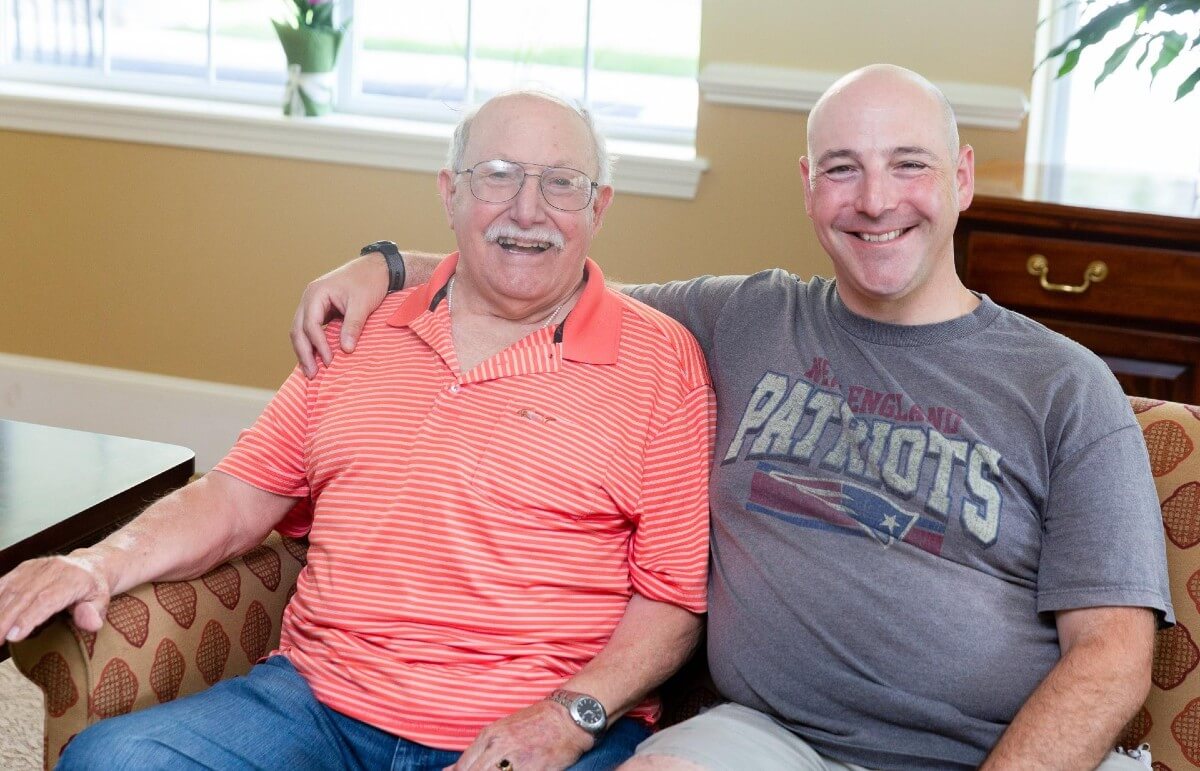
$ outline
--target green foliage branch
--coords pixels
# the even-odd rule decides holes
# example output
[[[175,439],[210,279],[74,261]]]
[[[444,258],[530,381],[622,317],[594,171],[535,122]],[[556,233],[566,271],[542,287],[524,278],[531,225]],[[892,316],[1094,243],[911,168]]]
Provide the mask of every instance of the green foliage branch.
[[[1073,34],[1051,49],[1039,67],[1052,59],[1063,57],[1055,77],[1063,77],[1075,68],[1083,51],[1099,43],[1133,19],[1133,28],[1128,37],[1109,56],[1095,82],[1096,87],[1125,63],[1133,52],[1140,47],[1140,54],[1133,66],[1142,70],[1157,42],[1158,54],[1149,68],[1152,82],[1162,70],[1177,60],[1183,53],[1200,47],[1200,29],[1148,31],[1147,25],[1156,18],[1175,17],[1200,11],[1200,0],[1123,0],[1115,3],[1110,0],[1072,0],[1058,9],[1059,13],[1072,11],[1082,2],[1084,8],[1095,6],[1101,9]],[[1200,67],[1196,67],[1177,87],[1175,99],[1179,100],[1193,91],[1200,82]]]

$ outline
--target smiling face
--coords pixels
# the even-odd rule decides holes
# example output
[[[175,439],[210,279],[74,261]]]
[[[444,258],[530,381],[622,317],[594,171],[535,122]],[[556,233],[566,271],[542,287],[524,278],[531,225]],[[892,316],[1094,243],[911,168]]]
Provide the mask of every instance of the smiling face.
[[[971,299],[953,270],[953,234],[959,212],[969,205],[973,191],[973,152],[969,146],[958,147],[950,112],[933,88],[914,74],[898,68],[879,66],[858,71],[833,86],[811,111],[809,123],[809,155],[800,160],[805,179],[805,204],[818,238],[833,261],[840,296],[850,309],[863,316],[895,323],[927,323],[957,316]]]
[[[585,257],[613,195],[611,186],[599,187],[589,205],[580,211],[564,212],[548,205],[540,189],[538,176],[550,166],[581,170],[594,180],[600,173],[589,130],[577,112],[565,105],[537,95],[518,94],[494,98],[482,107],[473,120],[460,169],[443,170],[439,175],[439,186],[450,226],[454,230],[460,255],[455,292],[484,303],[489,312],[516,321],[552,307],[570,295],[581,279]],[[478,200],[471,192],[471,174],[454,173],[497,158],[521,164],[528,176],[517,196],[501,204]]]

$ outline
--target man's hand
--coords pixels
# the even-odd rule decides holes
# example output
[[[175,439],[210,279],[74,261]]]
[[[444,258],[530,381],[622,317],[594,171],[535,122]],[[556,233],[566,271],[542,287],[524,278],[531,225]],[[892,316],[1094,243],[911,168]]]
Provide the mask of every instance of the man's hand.
[[[290,333],[291,342],[305,376],[313,377],[317,369],[315,356],[319,356],[327,367],[332,361],[333,355],[326,339],[323,324],[340,316],[344,317],[339,346],[347,353],[352,351],[368,316],[386,297],[388,282],[387,264],[382,254],[373,252],[349,262],[311,282],[305,289],[294,317]]]
[[[594,739],[572,720],[563,706],[545,699],[495,722],[483,729],[455,764],[445,771],[496,771],[501,760],[507,759],[515,771],[558,771],[568,767],[593,746]]]
[[[69,556],[56,556],[31,560],[20,564],[0,580],[0,639],[11,641],[23,640],[36,628],[57,612],[71,607],[76,625],[87,631],[98,631],[103,624],[112,592],[95,556],[81,551]]]
[[[95,545],[66,555],[24,561],[0,580],[0,640],[19,641],[54,614],[71,607],[76,625],[87,631],[98,631],[103,624],[111,596],[151,580],[184,580],[200,576],[209,569],[257,545],[294,504],[296,499],[270,493],[217,470],[157,501],[130,523]]]

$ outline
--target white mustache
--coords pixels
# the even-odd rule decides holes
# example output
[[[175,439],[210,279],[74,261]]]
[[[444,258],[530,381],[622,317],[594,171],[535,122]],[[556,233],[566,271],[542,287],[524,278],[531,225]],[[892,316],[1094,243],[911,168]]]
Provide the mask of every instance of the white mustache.
[[[562,249],[565,243],[563,235],[557,230],[544,227],[539,227],[524,229],[508,223],[499,223],[489,226],[484,235],[486,242],[495,243],[501,238],[517,239],[527,241],[541,241],[549,243],[555,248]]]

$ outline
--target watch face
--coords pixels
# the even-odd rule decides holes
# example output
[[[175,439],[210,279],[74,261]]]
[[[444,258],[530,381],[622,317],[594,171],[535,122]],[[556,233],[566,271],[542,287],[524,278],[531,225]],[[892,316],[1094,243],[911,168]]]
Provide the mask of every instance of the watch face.
[[[575,701],[572,709],[579,723],[584,727],[593,731],[601,729],[606,721],[606,714],[602,705],[594,698],[587,696],[582,696]]]

